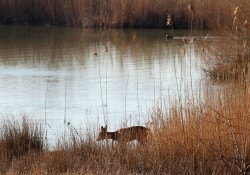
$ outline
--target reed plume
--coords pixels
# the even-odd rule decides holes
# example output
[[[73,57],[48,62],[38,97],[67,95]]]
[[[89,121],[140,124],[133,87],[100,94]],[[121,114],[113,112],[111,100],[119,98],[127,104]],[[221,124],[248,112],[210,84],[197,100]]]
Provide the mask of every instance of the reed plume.
[[[103,52],[108,53],[108,48],[109,47],[105,46],[104,45]]]
[[[243,28],[244,26],[244,29],[247,29],[248,27],[248,21],[246,19],[244,22]]]
[[[171,26],[172,35],[171,38],[174,36],[173,23],[173,19],[171,15],[169,14],[168,13],[167,23],[166,21],[166,26]]]
[[[171,15],[168,15],[167,22],[166,21],[166,26],[172,26],[173,24],[173,20]]]
[[[136,33],[134,32],[132,35],[132,37],[133,41],[137,41],[138,38]]]
[[[96,49],[94,49],[93,55],[96,57],[98,57],[98,54]]]

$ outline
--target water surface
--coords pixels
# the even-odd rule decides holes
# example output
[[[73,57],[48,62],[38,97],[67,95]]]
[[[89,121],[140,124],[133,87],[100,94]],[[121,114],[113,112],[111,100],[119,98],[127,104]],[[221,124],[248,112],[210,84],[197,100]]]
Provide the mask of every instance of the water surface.
[[[116,129],[123,124],[130,125],[139,124],[144,125],[149,121],[152,108],[160,102],[167,108],[171,99],[178,97],[186,98],[196,94],[200,94],[202,81],[200,66],[201,46],[196,42],[185,44],[182,39],[166,40],[166,30],[85,30],[69,28],[13,27],[0,27],[0,103],[2,119],[10,114],[15,116],[21,113],[27,114],[29,118],[39,120],[47,125],[48,135],[59,135],[64,132],[66,128],[72,126],[76,128],[87,128],[108,123],[110,130]],[[176,34],[181,36],[185,33],[180,32]],[[104,49],[105,45],[108,50]]]

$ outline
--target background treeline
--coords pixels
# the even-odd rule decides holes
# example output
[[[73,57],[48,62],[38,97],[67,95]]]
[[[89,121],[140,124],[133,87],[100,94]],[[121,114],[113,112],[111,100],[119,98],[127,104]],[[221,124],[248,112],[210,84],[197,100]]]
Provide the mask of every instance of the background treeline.
[[[241,15],[250,16],[249,8],[250,6],[249,0],[224,1],[220,0],[193,0],[192,2],[184,0],[177,1],[175,0],[158,0],[154,1],[150,0],[81,0],[0,0],[0,23],[5,24],[23,24],[42,25],[46,24],[67,26],[88,27],[149,27],[162,28],[166,26],[167,14],[171,14],[174,19],[174,28],[190,28],[191,24],[191,18],[193,18],[192,22],[193,28],[209,28],[211,29],[223,26],[229,26],[232,22],[230,18],[235,7],[239,6]],[[187,8],[191,2],[193,6],[193,10],[192,12]]]

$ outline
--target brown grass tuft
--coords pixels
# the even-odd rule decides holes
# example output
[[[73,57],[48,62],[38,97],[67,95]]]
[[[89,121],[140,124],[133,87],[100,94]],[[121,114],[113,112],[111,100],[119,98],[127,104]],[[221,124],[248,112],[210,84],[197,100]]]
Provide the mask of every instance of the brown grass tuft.
[[[250,115],[249,111],[250,107],[250,94],[239,84],[236,83],[218,92],[211,93],[209,88],[205,95],[204,101],[198,101],[194,104],[191,99],[184,107],[178,103],[174,103],[168,111],[164,112],[160,106],[156,106],[153,110],[150,121],[147,126],[151,129],[151,135],[146,145],[142,145],[134,143],[126,144],[117,144],[112,148],[111,144],[107,144],[104,142],[96,142],[93,133],[71,133],[70,140],[61,139],[57,147],[53,150],[46,150],[42,152],[34,152],[30,151],[15,159],[1,158],[2,165],[6,162],[10,163],[6,166],[1,166],[2,172],[6,172],[14,174],[29,174],[41,173],[50,174],[150,174],[241,174],[249,171],[250,149]]]
[[[0,137],[0,162],[1,166],[0,171],[4,172],[6,168],[10,166],[10,164],[13,160],[22,158],[25,155],[29,153],[36,152],[42,152],[44,147],[43,136],[40,126],[41,125],[35,125],[28,123],[27,119],[24,117],[21,123],[18,121],[12,121],[8,120],[1,126]]]

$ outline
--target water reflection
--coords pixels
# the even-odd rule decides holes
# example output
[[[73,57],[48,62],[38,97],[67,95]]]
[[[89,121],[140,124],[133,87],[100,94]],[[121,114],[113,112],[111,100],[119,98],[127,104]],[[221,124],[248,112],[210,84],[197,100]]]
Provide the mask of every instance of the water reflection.
[[[68,28],[11,27],[0,27],[0,71],[0,104],[2,113],[9,112],[17,113],[24,112],[33,117],[40,118],[43,122],[46,115],[46,121],[49,125],[49,134],[60,133],[65,129],[64,121],[69,122],[76,127],[81,126],[83,129],[86,124],[103,124],[108,121],[111,130],[122,122],[127,122],[128,125],[143,124],[148,121],[149,111],[160,99],[167,100],[171,97],[180,96],[187,97],[192,92],[200,93],[201,89],[199,64],[200,48],[197,41],[186,46],[181,39],[165,41],[166,30],[84,30]],[[137,39],[133,41],[133,33],[137,34]],[[108,52],[102,51],[106,45]],[[98,56],[94,55],[94,51],[98,53]]]

